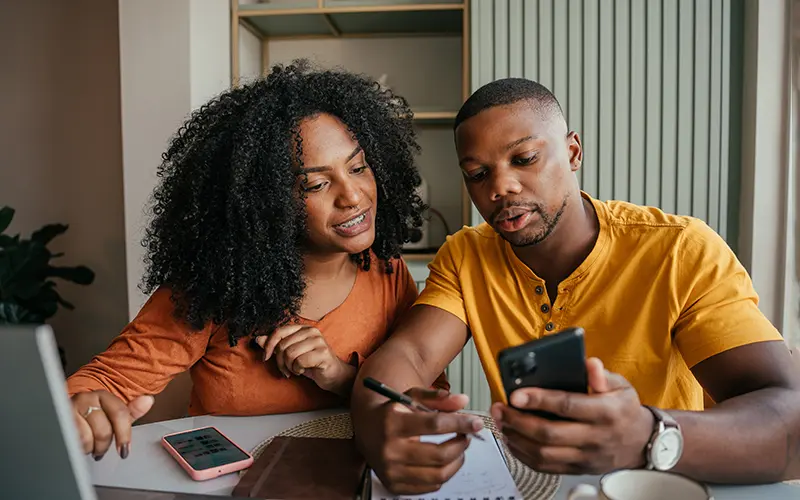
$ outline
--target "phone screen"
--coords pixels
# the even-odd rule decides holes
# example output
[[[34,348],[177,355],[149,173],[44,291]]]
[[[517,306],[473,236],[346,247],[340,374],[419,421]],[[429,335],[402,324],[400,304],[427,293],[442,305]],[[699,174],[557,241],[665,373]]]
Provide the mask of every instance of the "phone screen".
[[[184,459],[194,470],[203,470],[248,459],[248,455],[212,427],[208,427],[166,437],[165,439]]]

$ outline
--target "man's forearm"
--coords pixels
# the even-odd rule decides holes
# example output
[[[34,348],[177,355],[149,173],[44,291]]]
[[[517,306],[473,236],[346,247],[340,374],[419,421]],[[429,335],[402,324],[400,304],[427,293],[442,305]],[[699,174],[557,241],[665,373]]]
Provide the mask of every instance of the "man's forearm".
[[[422,362],[412,349],[402,341],[390,340],[387,344],[377,351],[365,361],[358,373],[352,393],[352,408],[353,418],[357,420],[359,412],[366,411],[384,402],[385,398],[363,387],[363,378],[371,377],[401,392],[413,387],[426,387],[433,383],[434,377],[430,380],[424,380]]]
[[[714,483],[761,483],[800,478],[800,392],[791,389],[777,388],[766,388],[729,399],[704,412],[692,412],[670,411],[681,426],[684,437],[684,448],[682,457],[674,471],[699,480]]]

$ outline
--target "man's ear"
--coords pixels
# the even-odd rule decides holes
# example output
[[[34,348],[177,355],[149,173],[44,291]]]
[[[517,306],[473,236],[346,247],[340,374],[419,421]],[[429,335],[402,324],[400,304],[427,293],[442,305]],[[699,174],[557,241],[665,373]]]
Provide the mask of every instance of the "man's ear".
[[[572,131],[568,133],[567,138],[566,137],[569,158],[570,168],[572,172],[576,172],[580,167],[582,163],[582,158],[583,154],[581,141],[578,132]]]

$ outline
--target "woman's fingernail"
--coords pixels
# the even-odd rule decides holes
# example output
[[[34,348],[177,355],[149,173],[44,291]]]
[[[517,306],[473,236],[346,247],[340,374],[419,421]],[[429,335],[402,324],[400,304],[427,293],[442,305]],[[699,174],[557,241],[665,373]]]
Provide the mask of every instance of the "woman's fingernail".
[[[126,459],[128,457],[130,449],[129,444],[126,443],[121,446],[120,455],[122,459]]]
[[[95,461],[100,461],[103,457],[103,455],[96,455],[93,457]]]

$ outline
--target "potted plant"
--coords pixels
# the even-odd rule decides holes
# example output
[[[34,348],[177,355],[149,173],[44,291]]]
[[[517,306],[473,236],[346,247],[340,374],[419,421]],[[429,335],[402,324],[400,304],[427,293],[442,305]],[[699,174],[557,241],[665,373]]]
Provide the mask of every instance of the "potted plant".
[[[12,236],[5,233],[15,214],[13,209],[7,206],[0,209],[0,324],[43,324],[55,314],[60,306],[70,310],[74,309],[73,305],[62,298],[56,289],[56,278],[82,285],[90,285],[94,279],[94,272],[85,266],[54,266],[50,260],[60,258],[64,253],[53,254],[47,247],[50,241],[67,230],[69,226],[60,224],[49,224],[34,232],[29,239],[21,238],[19,234]],[[63,350],[59,347],[63,365],[65,363]]]

